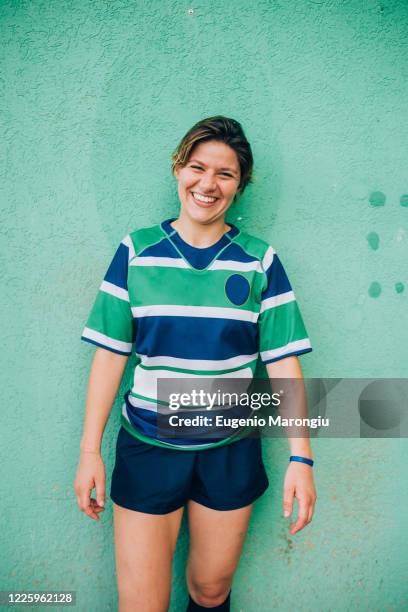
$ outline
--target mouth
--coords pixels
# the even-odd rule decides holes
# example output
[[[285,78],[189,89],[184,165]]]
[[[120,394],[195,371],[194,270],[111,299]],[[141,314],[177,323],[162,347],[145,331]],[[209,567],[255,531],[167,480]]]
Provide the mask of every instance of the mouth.
[[[205,196],[202,194],[197,193],[199,192],[191,192],[194,202],[199,206],[205,208],[209,208],[215,204],[218,200],[220,198],[217,198],[213,196]]]

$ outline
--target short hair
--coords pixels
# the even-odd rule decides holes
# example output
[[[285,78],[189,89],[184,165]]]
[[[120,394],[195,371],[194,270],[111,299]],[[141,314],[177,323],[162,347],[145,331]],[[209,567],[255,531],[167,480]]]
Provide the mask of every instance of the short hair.
[[[204,119],[195,124],[183,137],[172,155],[172,173],[178,167],[183,167],[187,164],[194,149],[200,143],[213,140],[225,143],[235,151],[239,162],[240,170],[240,182],[237,190],[242,194],[248,183],[252,182],[253,157],[250,145],[239,122],[233,119],[222,116],[212,116]]]

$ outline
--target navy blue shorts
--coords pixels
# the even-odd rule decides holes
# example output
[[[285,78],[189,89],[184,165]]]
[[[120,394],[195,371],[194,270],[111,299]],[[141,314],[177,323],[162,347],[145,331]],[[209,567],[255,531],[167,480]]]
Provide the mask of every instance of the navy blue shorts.
[[[269,484],[262,458],[261,439],[257,437],[245,438],[223,446],[206,450],[186,451],[155,446],[144,442],[134,437],[123,426],[119,431],[116,448],[116,461],[112,476],[110,496],[114,503],[125,508],[151,514],[166,514],[184,506],[188,500],[193,500],[207,507],[218,510],[233,510],[249,505],[264,493]]]

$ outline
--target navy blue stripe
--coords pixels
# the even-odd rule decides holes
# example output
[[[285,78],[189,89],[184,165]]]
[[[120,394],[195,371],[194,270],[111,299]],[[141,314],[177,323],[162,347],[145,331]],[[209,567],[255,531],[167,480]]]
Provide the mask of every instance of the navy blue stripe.
[[[176,233],[171,238],[171,239],[187,260],[195,269],[203,269],[207,267],[216,256],[221,249],[228,244],[229,240],[225,235],[221,237],[221,239],[209,247],[199,248],[193,247],[187,243]]]
[[[212,360],[219,360],[226,359],[240,355],[249,355],[258,352],[257,337],[258,328],[256,323],[235,320],[198,317],[164,316],[137,317],[137,327],[136,344],[138,352],[150,356],[167,356],[187,359]]]
[[[262,300],[293,290],[279,257],[275,254],[271,265],[267,271],[268,284],[266,289],[262,292]]]
[[[104,280],[126,290],[128,289],[127,280],[128,271],[129,249],[127,246],[121,243],[118,248],[105,275]]]
[[[100,343],[83,336],[81,336],[81,340],[83,340],[94,345],[108,350],[115,353],[122,355],[127,356],[131,355],[131,352],[123,352]]]
[[[166,237],[158,243],[148,247],[141,252],[138,256],[147,257],[165,257],[176,258],[181,259],[180,255],[171,243]]]
[[[246,253],[244,249],[240,245],[233,243],[223,251],[218,258],[220,260],[233,260],[239,262],[248,263],[246,262],[260,261],[256,258]]]
[[[312,351],[312,348],[306,348],[306,349],[295,351],[290,353],[284,354],[278,357],[264,361],[263,362],[264,366],[265,365],[269,363],[272,363],[291,356],[296,356],[304,354]]]

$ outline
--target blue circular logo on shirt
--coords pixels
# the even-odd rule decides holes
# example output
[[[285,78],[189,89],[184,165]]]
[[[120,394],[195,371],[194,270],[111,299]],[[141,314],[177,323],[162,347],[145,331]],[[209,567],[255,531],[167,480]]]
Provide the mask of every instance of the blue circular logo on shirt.
[[[225,284],[225,292],[228,298],[233,304],[237,305],[241,305],[247,301],[250,291],[250,285],[248,281],[244,276],[237,274],[232,274],[227,280]]]

